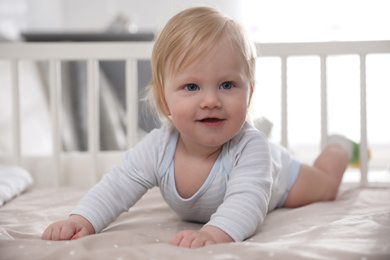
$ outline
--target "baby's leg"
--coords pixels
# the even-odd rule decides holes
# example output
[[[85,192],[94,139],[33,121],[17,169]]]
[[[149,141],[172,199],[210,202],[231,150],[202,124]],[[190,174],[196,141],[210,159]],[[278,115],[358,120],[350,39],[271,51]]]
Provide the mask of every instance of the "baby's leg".
[[[283,206],[291,208],[303,206],[314,202],[334,200],[337,195],[339,186],[349,161],[349,154],[343,147],[337,144],[330,144],[325,148],[317,158],[312,166],[301,164],[299,174],[296,181],[289,192],[288,196]]]

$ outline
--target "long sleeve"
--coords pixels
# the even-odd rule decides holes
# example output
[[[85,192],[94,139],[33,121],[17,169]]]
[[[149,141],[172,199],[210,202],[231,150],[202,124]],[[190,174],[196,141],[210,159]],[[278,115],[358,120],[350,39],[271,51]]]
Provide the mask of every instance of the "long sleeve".
[[[231,236],[236,241],[242,241],[254,233],[257,228],[263,221],[268,210],[268,205],[271,194],[272,178],[272,164],[270,151],[268,141],[260,133],[249,130],[253,134],[249,134],[250,137],[245,140],[235,140],[238,142],[230,144],[238,147],[231,149],[235,153],[229,157],[234,156],[235,159],[230,172],[225,195],[223,203],[218,208],[216,212],[212,215],[210,221],[205,225],[212,225],[221,229]]]
[[[157,185],[156,170],[159,155],[158,146],[160,130],[156,130],[150,134],[134,148],[126,152],[123,159],[123,164],[120,166],[114,166],[111,171],[103,177],[101,181],[92,188],[80,202],[79,205],[70,213],[81,215],[91,222],[97,233],[103,230],[106,226],[112,222],[122,213],[127,211],[145,194],[147,190]]]

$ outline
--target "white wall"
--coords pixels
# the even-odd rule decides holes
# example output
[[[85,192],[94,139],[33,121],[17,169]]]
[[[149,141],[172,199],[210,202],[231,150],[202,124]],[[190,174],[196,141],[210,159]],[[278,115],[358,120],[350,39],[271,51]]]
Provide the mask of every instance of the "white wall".
[[[0,0],[0,35],[6,35],[11,39],[17,38],[20,30],[89,30],[96,31],[104,29],[115,17],[119,12],[127,15],[138,23],[140,30],[155,30],[161,28],[171,16],[183,9],[193,6],[205,5],[215,7],[232,17],[242,22],[253,35],[255,40],[261,42],[321,41],[358,40],[379,40],[390,39],[390,16],[387,12],[390,8],[390,1],[386,0],[321,0],[317,1],[307,0],[170,0],[15,0]]]
[[[350,41],[373,40],[386,40],[390,39],[390,0],[281,0],[274,0],[270,1],[262,0],[243,0],[244,23],[248,28],[256,41],[265,42],[281,42],[332,41]]]
[[[168,19],[181,10],[189,7],[202,5],[214,7],[222,11],[235,19],[240,20],[242,15],[241,9],[242,3],[238,0],[215,0],[211,1],[199,0],[188,1],[178,0],[166,0],[162,1],[150,0],[41,0],[0,0],[0,33],[10,38],[15,39],[21,30],[71,30],[94,31],[104,30],[111,21],[120,13],[126,15],[135,21],[138,25],[140,31],[155,31],[161,28],[166,23]]]

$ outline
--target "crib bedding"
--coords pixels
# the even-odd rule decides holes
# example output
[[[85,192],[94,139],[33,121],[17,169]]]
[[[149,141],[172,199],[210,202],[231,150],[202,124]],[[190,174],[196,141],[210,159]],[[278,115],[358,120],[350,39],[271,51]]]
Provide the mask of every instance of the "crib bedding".
[[[8,166],[0,165],[0,208],[5,203],[10,200],[19,195],[31,185],[33,184],[33,180],[29,172],[22,168],[14,166]]]
[[[169,245],[169,239],[181,229],[199,229],[201,224],[185,222],[181,221],[162,199],[158,188],[151,189],[130,211],[123,214],[101,233],[71,241],[42,241],[40,237],[45,228],[54,221],[64,219],[88,189],[71,187],[35,190],[29,191],[10,201],[0,208],[0,259],[162,259],[286,259],[390,259],[390,185],[363,188],[356,185],[343,184],[336,201],[318,203],[295,209],[279,209],[268,214],[263,224],[252,237],[241,243],[218,244],[197,249],[181,248]]]

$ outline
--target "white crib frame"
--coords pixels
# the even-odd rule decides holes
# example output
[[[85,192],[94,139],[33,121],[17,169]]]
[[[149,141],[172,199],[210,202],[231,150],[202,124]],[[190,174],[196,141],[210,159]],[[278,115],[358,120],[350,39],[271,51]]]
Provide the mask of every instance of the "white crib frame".
[[[84,175],[82,182],[91,185],[96,182],[101,175],[107,171],[112,162],[117,162],[123,152],[101,152],[99,146],[99,105],[98,62],[102,60],[126,60],[126,90],[127,114],[127,147],[132,147],[139,141],[138,132],[138,87],[136,60],[150,59],[153,43],[141,42],[101,43],[0,43],[0,60],[9,60],[12,64],[12,88],[13,120],[12,124],[13,140],[13,155],[0,157],[0,163],[21,165],[28,168],[36,178],[41,180],[39,186],[58,186],[72,183],[72,181],[64,180],[82,168],[85,172],[85,160],[76,168],[68,167],[74,162],[70,158],[83,158],[89,160],[88,174]],[[360,158],[361,186],[368,185],[367,131],[366,126],[367,119],[366,102],[366,54],[390,53],[390,41],[367,41],[363,42],[325,42],[303,43],[267,43],[257,44],[262,57],[270,56],[281,57],[281,96],[281,130],[281,144],[288,147],[288,125],[287,116],[288,112],[287,95],[287,58],[293,56],[319,56],[321,63],[321,147],[325,145],[328,132],[327,119],[327,84],[326,77],[327,73],[326,60],[329,55],[340,55],[357,54],[360,58],[360,93],[361,117],[360,132],[361,136],[360,145],[361,149]],[[48,158],[28,158],[21,153],[20,127],[20,115],[19,70],[18,65],[20,60],[44,60],[49,61],[50,93],[52,126],[53,154]],[[88,102],[88,125],[93,127],[88,127],[89,149],[87,153],[66,153],[61,150],[61,126],[62,122],[60,110],[61,104],[61,77],[60,62],[68,60],[87,60]],[[45,167],[36,167],[36,164],[51,164],[50,171],[42,172]],[[103,166],[101,157],[109,158]],[[79,180],[80,176],[73,177]]]

